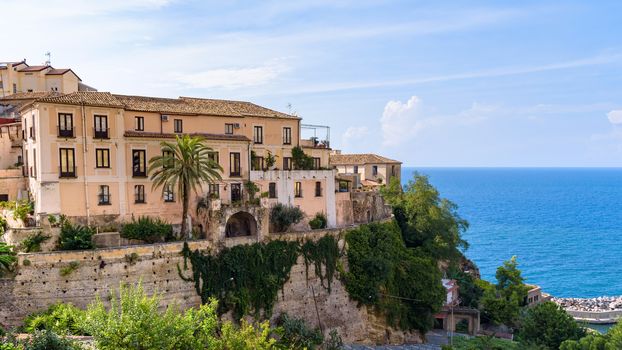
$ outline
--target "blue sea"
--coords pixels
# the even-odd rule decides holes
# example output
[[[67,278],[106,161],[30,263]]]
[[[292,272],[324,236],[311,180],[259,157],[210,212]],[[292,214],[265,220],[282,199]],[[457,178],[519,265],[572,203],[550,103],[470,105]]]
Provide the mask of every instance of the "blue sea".
[[[461,216],[469,221],[470,226],[464,237],[471,245],[465,254],[478,265],[484,279],[494,281],[495,268],[516,254],[526,282],[540,285],[544,291],[558,297],[592,297],[606,295],[622,295],[622,169],[594,168],[403,168],[403,182],[409,181],[415,170],[430,177],[430,181],[440,192],[442,197],[449,199],[458,205]]]

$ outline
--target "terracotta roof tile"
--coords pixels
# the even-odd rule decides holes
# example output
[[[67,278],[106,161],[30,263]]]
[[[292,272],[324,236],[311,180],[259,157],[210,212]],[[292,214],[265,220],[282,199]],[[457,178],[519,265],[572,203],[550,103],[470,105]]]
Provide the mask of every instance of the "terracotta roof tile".
[[[47,73],[46,71],[46,75],[61,75],[66,73],[72,70],[70,69],[50,69]]]
[[[50,66],[45,65],[42,65],[38,66],[30,66],[20,69],[19,72],[36,72],[41,71],[48,68],[53,68]]]
[[[331,154],[330,157],[330,165],[352,165],[375,164],[401,164],[401,162],[384,157],[374,154]]]
[[[2,98],[0,98],[0,101],[13,100],[34,99],[38,99],[46,97],[56,96],[60,96],[61,94],[57,92],[53,92],[49,91],[51,92],[21,92],[12,94]]]
[[[239,141],[243,141],[250,142],[250,139],[245,136],[241,135],[209,134],[211,133],[190,133],[187,135],[194,136],[200,136],[208,140],[222,140]],[[136,131],[125,131],[124,136],[127,137],[152,138],[174,138],[179,134],[169,133],[146,132]]]
[[[41,102],[65,104],[71,104],[78,105],[82,104],[90,106],[95,106],[119,108],[125,107],[111,94],[107,92],[90,92],[80,91],[52,97],[46,97],[36,100]]]

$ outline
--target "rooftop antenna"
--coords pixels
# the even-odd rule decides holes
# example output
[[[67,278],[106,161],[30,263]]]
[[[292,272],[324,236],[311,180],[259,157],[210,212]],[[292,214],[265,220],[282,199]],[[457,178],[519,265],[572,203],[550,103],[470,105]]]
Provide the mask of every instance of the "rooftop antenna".
[[[45,54],[45,55],[47,58],[47,59],[45,63],[46,66],[50,66],[51,64],[51,54],[48,50]]]

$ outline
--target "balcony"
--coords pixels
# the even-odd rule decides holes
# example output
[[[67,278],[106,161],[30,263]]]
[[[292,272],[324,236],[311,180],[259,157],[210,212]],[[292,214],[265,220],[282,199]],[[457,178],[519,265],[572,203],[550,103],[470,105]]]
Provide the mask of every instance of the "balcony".
[[[96,139],[109,139],[109,128],[101,129],[94,128],[94,134],[93,138]]]
[[[60,126],[58,127],[57,128],[57,135],[58,137],[67,138],[75,138],[74,128],[66,129],[68,128],[63,129],[62,130]]]
[[[76,178],[77,176],[76,167],[74,166],[72,167],[59,167],[59,177],[62,178]]]
[[[301,124],[301,131],[300,144],[302,147],[317,148],[330,149],[330,127],[321,125]]]

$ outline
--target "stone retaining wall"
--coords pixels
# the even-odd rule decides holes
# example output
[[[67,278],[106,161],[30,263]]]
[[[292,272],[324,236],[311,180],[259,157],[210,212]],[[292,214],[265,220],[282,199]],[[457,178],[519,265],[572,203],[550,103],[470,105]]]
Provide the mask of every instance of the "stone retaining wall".
[[[194,283],[184,281],[178,276],[177,265],[183,262],[180,252],[183,246],[182,242],[141,245],[85,251],[72,251],[29,254],[19,254],[18,261],[19,266],[14,279],[0,279],[0,323],[7,327],[20,325],[24,317],[57,302],[70,302],[83,309],[99,295],[106,302],[106,296],[123,282],[134,283],[141,281],[146,291],[151,293],[157,290],[161,293],[163,306],[176,303],[182,308],[197,307],[201,302],[195,290]],[[350,299],[342,283],[338,279],[333,282],[331,294],[321,287],[319,279],[310,267],[307,280],[304,258],[301,256],[292,268],[289,281],[285,285],[274,308],[273,318],[284,312],[295,317],[301,317],[314,327],[321,326],[326,334],[332,329],[336,329],[346,342],[365,343],[389,343],[422,342],[418,333],[405,333],[386,327],[383,317],[377,317]],[[342,234],[342,228],[276,235],[266,239],[298,240],[303,239],[318,239],[327,234],[338,236]],[[219,249],[207,240],[189,242],[191,249]],[[224,241],[226,246],[256,242],[255,237],[241,237]],[[67,276],[61,276],[60,270],[72,262],[78,262],[78,268]],[[345,242],[340,238],[339,244],[342,248]]]

